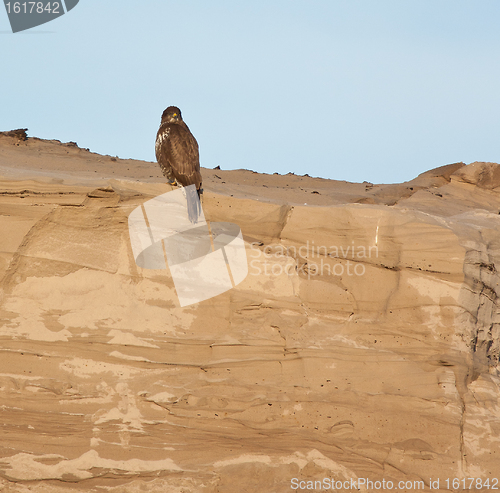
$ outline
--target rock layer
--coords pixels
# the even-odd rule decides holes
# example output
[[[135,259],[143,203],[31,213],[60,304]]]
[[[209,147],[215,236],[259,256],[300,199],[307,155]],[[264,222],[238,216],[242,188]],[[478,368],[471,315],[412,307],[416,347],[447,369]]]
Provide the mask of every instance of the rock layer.
[[[348,184],[304,177],[309,187],[297,186],[299,177],[257,175],[250,172],[208,172],[203,207],[208,220],[238,223],[246,240],[249,275],[231,291],[189,307],[180,308],[170,272],[141,269],[134,263],[127,228],[128,213],[145,201],[169,190],[170,186],[105,171],[121,164],[135,170],[133,162],[121,163],[70,146],[65,159],[65,143],[22,141],[3,135],[0,145],[0,165],[5,167],[0,192],[0,323],[0,392],[1,398],[0,489],[7,492],[112,491],[226,492],[289,491],[293,481],[338,480],[423,481],[428,490],[430,481],[439,479],[443,490],[446,478],[500,478],[499,276],[500,262],[500,166],[492,163],[456,164],[430,171],[402,185]],[[42,164],[57,154],[68,169]],[[101,161],[103,177],[93,178],[89,167]],[[304,195],[322,203],[304,205]],[[153,169],[151,163],[140,163],[139,170]],[[37,144],[45,150],[33,158]]]

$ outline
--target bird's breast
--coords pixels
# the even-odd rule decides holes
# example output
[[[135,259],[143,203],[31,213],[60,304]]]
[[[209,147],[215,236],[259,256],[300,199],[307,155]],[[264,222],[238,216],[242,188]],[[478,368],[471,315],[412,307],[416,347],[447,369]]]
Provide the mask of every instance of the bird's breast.
[[[158,133],[156,140],[155,147],[155,151],[158,153],[160,149],[163,142],[168,139],[170,132],[168,128]]]

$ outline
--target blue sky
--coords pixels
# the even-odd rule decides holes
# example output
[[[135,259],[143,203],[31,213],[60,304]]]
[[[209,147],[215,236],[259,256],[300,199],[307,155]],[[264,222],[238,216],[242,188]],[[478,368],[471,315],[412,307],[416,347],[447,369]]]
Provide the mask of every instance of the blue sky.
[[[2,75],[0,82],[0,131],[27,126],[31,136],[72,141],[95,152],[154,161],[154,140],[163,108],[177,104],[200,145],[201,166],[311,175],[341,180],[386,183],[406,181],[431,168],[458,161],[471,162],[478,160],[500,162],[500,2],[496,0],[258,0],[246,1],[168,0],[120,1],[81,0],[74,9],[58,19],[28,31],[12,34],[5,10],[0,10],[0,32]]]

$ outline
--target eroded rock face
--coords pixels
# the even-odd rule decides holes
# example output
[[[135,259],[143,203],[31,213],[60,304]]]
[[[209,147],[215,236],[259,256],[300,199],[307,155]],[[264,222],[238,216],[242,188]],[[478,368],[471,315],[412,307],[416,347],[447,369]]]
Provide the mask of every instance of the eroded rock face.
[[[146,200],[168,190],[167,185],[109,181],[100,187],[29,180],[3,182],[0,196],[1,342],[0,377],[1,412],[0,471],[2,491],[67,491],[100,491],[203,492],[288,491],[296,481],[355,481],[359,478],[392,481],[428,481],[447,478],[500,477],[499,337],[500,195],[492,184],[498,170],[485,163],[483,175],[474,165],[455,167],[437,188],[424,188],[394,205],[347,203],[319,207],[258,201],[205,191],[204,208],[208,220],[238,223],[247,243],[249,273],[245,281],[221,296],[181,309],[169,271],[151,271],[135,266],[127,229],[127,215]],[[478,192],[479,183],[453,176],[485,176],[494,177]]]
[[[495,163],[474,162],[467,166],[460,169],[451,175],[451,179],[473,184],[480,188],[492,190],[500,187],[500,166]]]

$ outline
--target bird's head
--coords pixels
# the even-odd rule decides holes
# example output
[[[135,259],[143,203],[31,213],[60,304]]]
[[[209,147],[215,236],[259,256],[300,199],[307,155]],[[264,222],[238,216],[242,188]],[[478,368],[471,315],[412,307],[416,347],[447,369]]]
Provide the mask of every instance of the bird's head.
[[[166,122],[170,123],[180,121],[182,121],[182,117],[180,109],[174,106],[171,106],[164,110],[161,121],[162,123]]]

